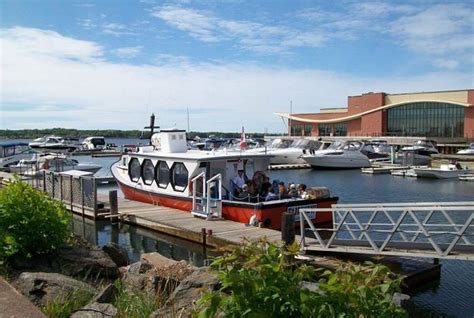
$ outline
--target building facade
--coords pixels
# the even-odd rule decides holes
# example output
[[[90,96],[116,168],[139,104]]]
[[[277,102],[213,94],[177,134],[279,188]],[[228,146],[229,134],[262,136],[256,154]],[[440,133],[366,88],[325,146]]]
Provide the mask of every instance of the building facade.
[[[347,108],[329,108],[323,109],[318,113],[291,114],[285,113],[277,113],[278,116],[288,119],[289,133],[293,136],[365,136],[369,137],[386,136],[415,136],[435,138],[474,138],[474,89],[464,90],[396,94],[378,93],[370,93],[348,97]]]

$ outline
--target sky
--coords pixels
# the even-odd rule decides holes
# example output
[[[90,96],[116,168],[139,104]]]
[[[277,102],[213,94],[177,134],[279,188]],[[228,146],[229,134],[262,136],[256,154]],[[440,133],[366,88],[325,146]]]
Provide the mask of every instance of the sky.
[[[187,129],[194,131],[239,132],[244,125],[246,132],[282,133],[287,131],[286,123],[274,112],[312,113],[322,108],[347,106],[347,96],[371,92],[400,93],[474,88],[474,18],[472,1],[376,1],[274,0],[246,1],[232,0],[210,1],[103,0],[99,1],[49,0],[0,0],[0,129],[50,128],[57,127],[84,129],[141,129],[148,124],[150,113],[154,113],[160,127]]]

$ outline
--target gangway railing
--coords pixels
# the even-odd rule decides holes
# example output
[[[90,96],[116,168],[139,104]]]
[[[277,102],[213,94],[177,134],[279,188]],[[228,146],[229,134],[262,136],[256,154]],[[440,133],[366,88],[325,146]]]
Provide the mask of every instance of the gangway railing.
[[[473,242],[474,230],[474,202],[433,202],[399,203],[336,204],[332,208],[300,209],[299,213],[304,222],[300,222],[301,241],[303,250],[404,256],[446,258],[474,260],[474,246]],[[332,228],[323,227],[317,228],[312,221],[318,213],[332,213],[333,223]]]
[[[196,216],[207,218],[222,218],[222,175],[218,174],[207,180],[205,172],[202,172],[191,180],[193,186],[192,205],[192,209],[191,213]],[[202,189],[202,193],[198,193],[197,188],[198,184]]]

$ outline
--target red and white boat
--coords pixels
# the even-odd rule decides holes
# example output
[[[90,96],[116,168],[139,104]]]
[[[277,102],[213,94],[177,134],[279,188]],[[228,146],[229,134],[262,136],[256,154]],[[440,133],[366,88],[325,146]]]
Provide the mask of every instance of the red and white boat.
[[[206,218],[217,217],[248,224],[258,224],[275,229],[280,229],[282,214],[288,210],[295,212],[300,208],[326,208],[337,202],[338,198],[329,196],[329,191],[325,188],[317,188],[320,195],[310,199],[294,198],[285,198],[269,201],[263,201],[259,198],[253,198],[245,201],[239,200],[233,196],[232,180],[237,174],[237,170],[242,170],[258,185],[270,162],[271,155],[257,153],[237,152],[187,150],[186,135],[185,130],[162,130],[151,137],[151,146],[140,146],[134,151],[123,154],[120,160],[111,167],[112,173],[121,189],[127,199],[151,203],[187,211]],[[332,213],[318,214],[315,223],[332,222]]]

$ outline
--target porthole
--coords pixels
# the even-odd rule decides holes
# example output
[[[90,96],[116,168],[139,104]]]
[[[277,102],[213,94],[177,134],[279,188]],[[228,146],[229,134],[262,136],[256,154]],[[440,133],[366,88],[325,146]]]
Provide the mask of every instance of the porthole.
[[[165,188],[168,186],[170,178],[170,170],[168,164],[164,161],[158,161],[158,163],[156,166],[156,174],[155,176],[157,185],[161,188]]]
[[[172,178],[171,183],[173,187],[174,190],[177,191],[183,192],[186,188],[188,183],[188,171],[183,163],[178,162],[173,164],[171,168],[171,174]]]
[[[145,159],[142,164],[142,178],[143,182],[147,185],[151,185],[153,182],[155,175],[155,170],[153,164],[150,159]]]
[[[132,158],[129,163],[129,169],[128,169],[130,180],[134,182],[138,182],[140,178],[141,172],[141,166],[137,158]]]

